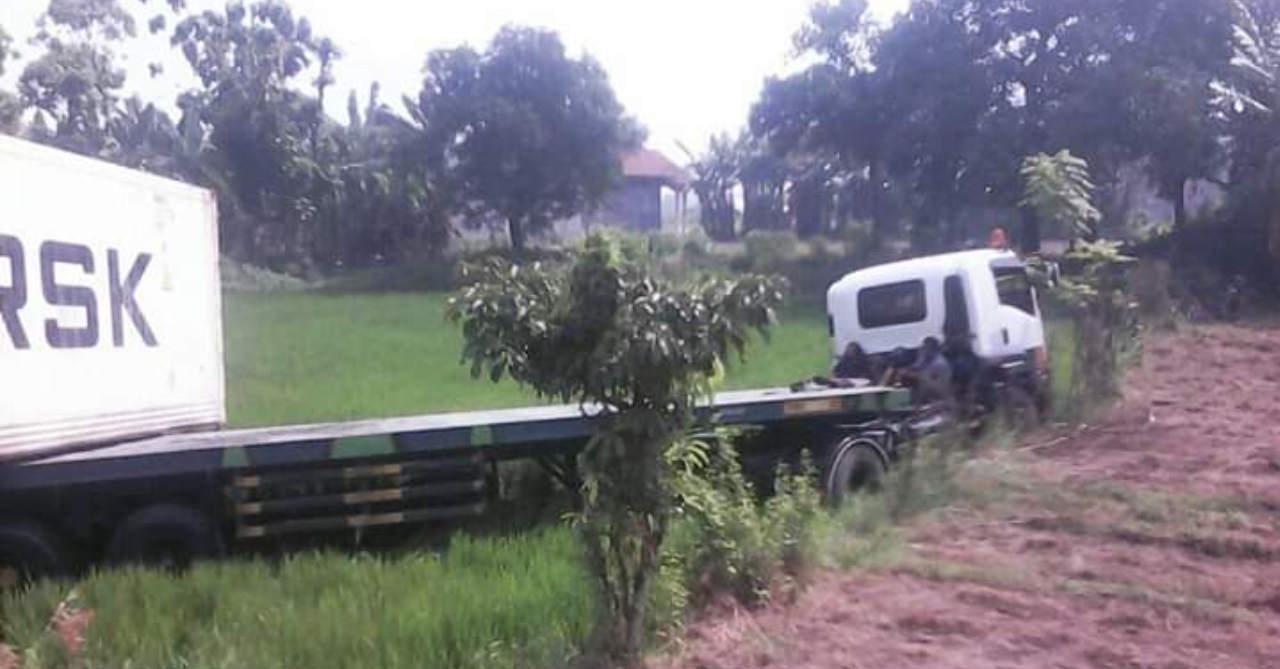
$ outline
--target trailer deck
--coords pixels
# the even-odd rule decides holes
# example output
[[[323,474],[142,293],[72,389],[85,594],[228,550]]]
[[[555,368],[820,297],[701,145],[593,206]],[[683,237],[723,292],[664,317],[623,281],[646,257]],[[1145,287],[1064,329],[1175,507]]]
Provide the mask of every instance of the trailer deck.
[[[576,443],[589,438],[598,409],[587,405],[552,405],[512,409],[434,414],[411,417],[170,435],[20,463],[0,464],[0,492],[179,475],[208,474],[254,468],[315,464],[480,449],[497,459],[526,455],[540,445]],[[869,415],[910,410],[910,396],[906,390],[871,386],[797,393],[783,388],[721,393],[695,411],[699,425],[762,425],[803,417]]]

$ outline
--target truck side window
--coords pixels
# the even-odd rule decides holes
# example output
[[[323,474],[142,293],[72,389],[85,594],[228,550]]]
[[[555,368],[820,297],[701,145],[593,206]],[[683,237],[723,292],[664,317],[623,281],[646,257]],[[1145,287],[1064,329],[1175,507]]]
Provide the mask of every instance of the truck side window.
[[[967,341],[971,337],[972,332],[964,287],[960,277],[954,275],[946,278],[944,282],[944,299],[946,312],[943,329],[946,341]]]
[[[1037,313],[1034,295],[1030,282],[1025,269],[1017,267],[994,267],[993,272],[995,276],[998,294],[1001,304],[1015,308],[1033,316]]]
[[[866,288],[858,292],[858,316],[861,327],[868,329],[915,323],[924,321],[927,314],[924,281],[914,280]]]

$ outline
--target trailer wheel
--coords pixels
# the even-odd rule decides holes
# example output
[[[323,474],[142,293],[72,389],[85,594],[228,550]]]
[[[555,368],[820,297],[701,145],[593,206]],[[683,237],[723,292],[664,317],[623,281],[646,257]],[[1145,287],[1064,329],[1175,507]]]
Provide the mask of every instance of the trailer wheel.
[[[174,569],[187,569],[195,560],[217,557],[225,551],[221,538],[204,514],[188,507],[166,504],[160,504],[144,508],[129,516],[115,533],[107,549],[107,560],[117,564],[135,563]]]
[[[56,535],[42,524],[30,521],[0,521],[0,589],[18,585],[38,578],[63,575],[66,571],[66,562]]]
[[[877,493],[881,490],[886,469],[886,464],[874,442],[867,439],[851,439],[842,440],[833,448],[824,468],[823,485],[828,505],[836,508],[840,507],[848,497],[861,492]]]

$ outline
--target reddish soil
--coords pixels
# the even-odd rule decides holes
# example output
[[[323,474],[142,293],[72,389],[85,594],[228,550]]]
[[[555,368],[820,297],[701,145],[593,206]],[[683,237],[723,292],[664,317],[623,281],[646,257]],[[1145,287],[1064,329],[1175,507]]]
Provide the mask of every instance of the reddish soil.
[[[1017,464],[1023,493],[996,503],[956,503],[905,528],[907,556],[874,567],[821,573],[797,602],[756,611],[722,610],[692,626],[686,646],[664,666],[677,669],[961,667],[1089,667],[1125,669],[1280,668],[1280,330],[1214,326],[1155,337],[1148,345],[1144,368],[1132,376],[1124,403],[1100,424],[1065,435],[1040,435],[1013,451],[986,455],[976,466],[1003,459]]]

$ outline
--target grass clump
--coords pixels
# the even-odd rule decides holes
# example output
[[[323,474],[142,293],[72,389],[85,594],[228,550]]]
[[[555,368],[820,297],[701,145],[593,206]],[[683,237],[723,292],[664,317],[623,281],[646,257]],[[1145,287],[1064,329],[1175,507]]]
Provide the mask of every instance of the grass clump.
[[[74,586],[80,605],[96,613],[86,631],[81,666],[157,668],[166,667],[343,668],[466,668],[559,666],[575,655],[584,643],[594,617],[592,593],[572,534],[563,527],[511,538],[455,538],[447,554],[422,554],[392,559],[323,554],[297,555],[276,563],[257,561],[198,565],[182,577],[151,570],[132,569],[94,575]],[[27,667],[66,667],[72,659],[54,652],[47,621],[69,589],[67,584],[45,583],[3,599],[4,639],[27,652]]]

